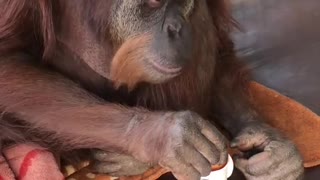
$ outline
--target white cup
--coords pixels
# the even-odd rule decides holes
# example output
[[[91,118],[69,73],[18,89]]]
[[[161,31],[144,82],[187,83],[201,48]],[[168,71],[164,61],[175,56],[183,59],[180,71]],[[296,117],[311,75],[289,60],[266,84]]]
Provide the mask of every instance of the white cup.
[[[209,176],[205,177],[201,177],[201,179],[199,180],[226,180],[232,175],[234,168],[234,164],[232,159],[230,155],[228,155],[228,163],[221,169],[214,171],[211,172]]]

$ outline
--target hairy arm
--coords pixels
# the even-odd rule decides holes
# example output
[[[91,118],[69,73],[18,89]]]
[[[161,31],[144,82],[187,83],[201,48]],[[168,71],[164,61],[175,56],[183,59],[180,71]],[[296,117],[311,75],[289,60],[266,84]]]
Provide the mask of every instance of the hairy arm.
[[[214,115],[221,125],[229,131],[232,137],[235,137],[240,131],[251,123],[262,123],[261,119],[255,111],[251,106],[249,101],[248,86],[248,73],[244,66],[241,62],[237,61],[236,57],[230,55],[230,58],[222,58],[223,60],[217,62],[216,81],[214,89],[215,94],[214,105],[215,110]]]
[[[68,80],[62,76],[42,67],[30,63],[26,57],[19,56],[3,58],[0,61],[0,104],[3,117],[8,114],[28,123],[32,129],[47,132],[53,132],[52,138],[64,147],[64,149],[91,148],[99,148],[104,149],[111,148],[123,150],[127,149],[130,141],[137,137],[129,135],[128,131],[134,130],[134,127],[130,128],[130,121],[139,118],[145,118],[146,110],[136,109],[131,109],[102,101],[87,92],[73,82]],[[147,121],[140,121],[139,126],[152,128],[152,124]]]
[[[196,114],[189,112],[152,112],[142,109],[124,107],[102,101],[87,92],[76,84],[60,75],[42,67],[29,63],[27,58],[20,56],[0,58],[0,106],[3,117],[0,121],[0,128],[14,128],[14,126],[1,126],[5,120],[10,122],[10,118],[6,119],[6,113],[27,123],[27,131],[24,135],[28,135],[28,132],[48,132],[51,136],[44,136],[43,141],[59,144],[61,149],[68,150],[83,148],[93,148],[128,153],[139,161],[151,163],[158,163],[172,171],[176,177],[183,179],[197,179],[210,173],[212,164],[224,164],[226,160],[226,144],[222,136],[216,128]],[[5,135],[0,133],[0,140]]]
[[[231,147],[239,149],[242,153],[235,157],[235,164],[244,174],[249,179],[301,179],[303,176],[303,169],[301,156],[292,142],[284,137],[280,132],[264,123],[262,118],[251,106],[249,102],[249,95],[247,91],[247,78],[242,64],[238,62],[236,57],[230,55],[229,59],[224,57],[223,62],[218,62],[218,76],[215,93],[216,93],[215,104],[216,112],[215,117],[225,129],[229,131],[233,139],[231,143]]]

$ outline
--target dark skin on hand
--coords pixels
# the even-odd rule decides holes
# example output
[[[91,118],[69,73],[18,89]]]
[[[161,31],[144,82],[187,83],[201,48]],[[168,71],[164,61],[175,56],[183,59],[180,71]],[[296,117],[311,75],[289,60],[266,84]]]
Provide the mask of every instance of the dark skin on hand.
[[[2,145],[30,141],[51,149],[55,153],[64,153],[92,149],[93,171],[118,176],[126,176],[140,174],[152,166],[159,165],[171,171],[176,178],[184,180],[197,180],[202,176],[207,176],[211,170],[211,165],[222,165],[226,163],[228,143],[217,127],[227,130],[233,139],[230,145],[244,152],[234,158],[236,165],[248,179],[261,180],[294,180],[303,178],[303,169],[301,156],[292,142],[284,137],[276,130],[263,123],[261,117],[250,107],[246,91],[248,79],[244,66],[237,59],[229,33],[233,23],[223,0],[104,0],[5,0],[0,2],[0,89],[0,141]]]

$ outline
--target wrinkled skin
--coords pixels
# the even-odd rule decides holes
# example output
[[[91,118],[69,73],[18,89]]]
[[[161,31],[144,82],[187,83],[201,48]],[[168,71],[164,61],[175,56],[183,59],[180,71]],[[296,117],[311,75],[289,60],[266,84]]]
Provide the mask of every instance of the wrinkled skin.
[[[265,124],[253,122],[248,124],[246,128],[239,133],[231,142],[231,147],[238,149],[240,153],[233,156],[235,165],[245,176],[249,180],[296,180],[303,179],[303,165],[302,158],[294,144],[274,129]],[[194,137],[199,135],[198,130],[194,130],[195,125],[191,124],[181,126],[185,129],[186,137],[186,143],[181,143],[185,146],[179,146],[177,150],[164,157],[160,162],[162,166],[171,169],[177,179],[196,179],[200,176],[207,176],[211,170],[209,162],[212,164],[221,164],[225,163],[226,156],[226,148],[224,145],[225,141],[219,142],[224,137],[219,134],[213,134],[209,132],[216,129],[205,122],[199,127],[206,127],[200,132],[208,132],[207,139]],[[101,156],[102,151],[97,153],[96,160],[100,162],[99,167],[96,167],[97,172],[110,174],[116,177],[125,176],[137,175],[141,174],[151,167],[151,164],[143,163],[135,159],[123,154],[109,154],[105,156]],[[211,145],[208,139],[212,142],[218,142],[218,148]],[[223,157],[216,157],[219,151]],[[197,123],[201,123],[201,119],[197,119]],[[187,114],[181,116],[190,116],[189,111]],[[177,156],[171,156],[171,154],[177,154]],[[217,163],[219,158],[221,163]],[[177,172],[173,170],[177,167]],[[196,145],[197,149],[192,147]],[[185,174],[180,177],[179,174]],[[186,121],[190,122],[191,120]]]
[[[218,130],[207,121],[202,119],[201,117],[194,113],[187,111],[185,112],[173,113],[162,115],[166,118],[164,120],[173,124],[168,128],[169,134],[162,145],[165,151],[158,151],[159,155],[157,157],[156,162],[172,171],[177,179],[195,179],[199,177],[208,175],[211,171],[211,164],[217,164],[221,165],[225,164],[227,159],[226,140]],[[148,163],[143,163],[128,155],[115,153],[110,153],[102,151],[96,151],[94,154],[95,163],[92,167],[95,172],[110,174],[117,177],[122,176],[137,175],[142,173],[153,165]],[[144,162],[151,162],[147,158],[149,152],[146,152],[141,149],[138,156],[138,159],[144,159]]]
[[[143,174],[145,171],[152,167],[152,165],[145,163],[141,162],[129,155],[122,154],[110,152],[100,151],[102,150],[97,150],[94,152],[92,152],[95,161],[90,165],[91,169],[95,172],[99,173],[106,174],[116,177],[127,176],[131,176]]]
[[[254,123],[242,130],[238,136],[231,142],[231,146],[240,150],[245,153],[234,156],[235,166],[240,169],[248,180],[286,180],[303,179],[303,170],[302,159],[299,153],[294,144],[285,138],[275,130],[268,126]],[[248,156],[253,150],[257,152],[252,154]]]

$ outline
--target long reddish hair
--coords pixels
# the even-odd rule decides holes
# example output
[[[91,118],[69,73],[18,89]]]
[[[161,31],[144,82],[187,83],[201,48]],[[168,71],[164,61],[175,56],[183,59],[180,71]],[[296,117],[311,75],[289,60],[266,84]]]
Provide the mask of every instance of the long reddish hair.
[[[0,56],[7,53],[22,52],[32,53],[35,55],[40,55],[45,57],[49,55],[52,51],[55,45],[56,40],[54,30],[54,24],[53,13],[54,9],[53,4],[51,0],[12,0],[8,1],[2,1],[0,12],[1,12],[0,23]]]

